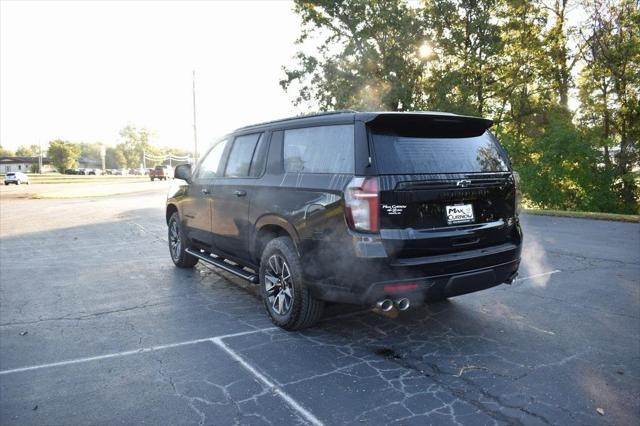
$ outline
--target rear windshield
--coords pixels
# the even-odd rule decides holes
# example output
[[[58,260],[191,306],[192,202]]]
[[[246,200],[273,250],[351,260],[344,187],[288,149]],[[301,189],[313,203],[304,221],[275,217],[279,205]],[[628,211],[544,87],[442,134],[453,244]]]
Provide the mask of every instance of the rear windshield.
[[[393,135],[376,133],[372,134],[377,167],[380,174],[397,174],[494,172],[508,171],[508,160],[504,152],[495,139],[488,131],[480,136],[461,138],[432,138],[404,137]]]

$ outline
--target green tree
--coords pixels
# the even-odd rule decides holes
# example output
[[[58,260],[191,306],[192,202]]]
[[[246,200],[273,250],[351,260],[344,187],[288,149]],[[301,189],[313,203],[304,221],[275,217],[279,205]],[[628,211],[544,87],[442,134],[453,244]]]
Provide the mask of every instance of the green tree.
[[[101,158],[101,143],[79,143],[80,154],[80,158],[84,158],[88,159],[97,160],[99,161]]]
[[[28,156],[26,157],[32,156],[30,157],[39,156],[40,154],[40,146],[36,144],[33,144],[29,146],[20,146],[16,151],[15,155],[18,156]]]
[[[423,74],[423,63],[418,54],[419,47],[425,40],[425,28],[417,11],[411,8],[403,1],[337,0],[304,1],[295,0],[295,11],[302,17],[303,23],[301,34],[297,42],[302,46],[311,39],[320,46],[315,54],[307,54],[302,51],[297,54],[297,67],[285,68],[285,77],[281,82],[283,89],[297,88],[299,93],[295,100],[296,105],[315,104],[322,110],[352,108],[373,110],[378,109],[394,110],[413,109],[416,101],[415,96]]]
[[[80,149],[78,145],[62,140],[56,140],[49,142],[48,155],[52,164],[60,173],[64,173],[65,169],[77,167],[80,154]]]
[[[106,150],[105,164],[107,169],[117,169],[125,167],[126,163],[126,160],[124,156],[121,151],[116,148],[112,147],[107,147]]]
[[[1,146],[0,147],[0,156],[8,156],[10,157],[15,155],[13,151],[6,149]]]
[[[584,35],[586,47],[583,58],[586,64],[580,74],[579,83],[579,98],[581,102],[581,116],[583,124],[590,127],[597,138],[604,154],[603,162],[607,168],[612,168],[614,179],[612,187],[619,197],[619,209],[626,212],[634,213],[639,211],[637,175],[633,170],[640,162],[639,142],[640,138],[640,12],[637,1],[629,0],[620,1],[595,1],[589,4],[591,29]],[[617,147],[617,154],[612,158],[609,151]]]
[[[123,167],[134,168],[140,167],[140,165],[143,161],[143,153],[155,150],[150,143],[152,136],[151,132],[150,132],[144,128],[139,128],[134,125],[129,124],[120,131],[120,135],[123,141],[116,146],[116,150],[121,154],[124,159]]]
[[[424,25],[433,31],[432,39],[436,41],[435,45],[436,58],[428,64],[430,73],[424,88],[427,94],[426,108],[477,115],[483,115],[490,112],[490,104],[495,98],[499,86],[496,75],[500,65],[500,57],[503,47],[500,24],[495,18],[500,12],[501,2],[497,0],[426,0],[424,11]]]

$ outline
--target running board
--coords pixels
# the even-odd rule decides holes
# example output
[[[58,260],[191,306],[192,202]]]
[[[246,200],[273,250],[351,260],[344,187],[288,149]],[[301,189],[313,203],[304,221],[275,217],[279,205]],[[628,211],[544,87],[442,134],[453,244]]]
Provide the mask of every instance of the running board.
[[[187,248],[185,251],[191,255],[203,261],[212,265],[220,268],[224,270],[248,281],[254,284],[259,284],[259,278],[258,276],[243,269],[241,267],[232,265],[222,260],[218,259],[206,254]]]

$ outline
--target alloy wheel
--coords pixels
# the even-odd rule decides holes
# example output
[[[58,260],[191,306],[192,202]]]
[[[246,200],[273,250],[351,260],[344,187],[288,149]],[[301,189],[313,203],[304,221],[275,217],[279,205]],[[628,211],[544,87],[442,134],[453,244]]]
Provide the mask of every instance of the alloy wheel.
[[[174,219],[171,223],[169,230],[169,242],[171,253],[174,259],[179,259],[181,247],[181,242],[177,223]]]
[[[294,291],[293,282],[289,266],[285,260],[281,255],[275,254],[269,258],[266,270],[264,283],[268,302],[274,312],[280,315],[285,315],[290,311],[293,304]]]

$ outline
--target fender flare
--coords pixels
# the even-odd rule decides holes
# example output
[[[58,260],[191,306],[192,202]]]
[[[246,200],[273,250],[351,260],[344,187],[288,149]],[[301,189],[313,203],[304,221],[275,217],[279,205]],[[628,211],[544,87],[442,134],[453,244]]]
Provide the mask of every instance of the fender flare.
[[[256,221],[250,240],[250,251],[253,256],[256,256],[255,249],[257,236],[260,232],[260,230],[266,226],[277,226],[287,232],[293,241],[295,247],[300,255],[299,247],[300,243],[300,238],[296,229],[291,223],[281,216],[274,214],[267,214],[262,216]]]

